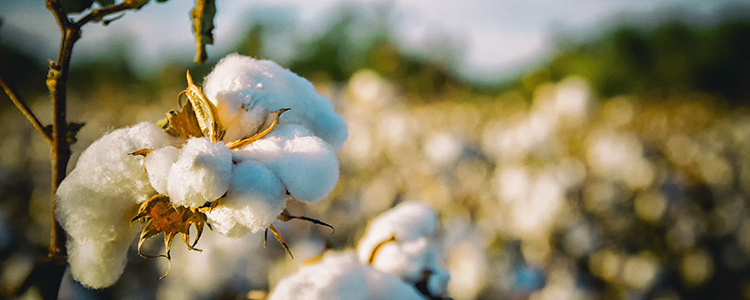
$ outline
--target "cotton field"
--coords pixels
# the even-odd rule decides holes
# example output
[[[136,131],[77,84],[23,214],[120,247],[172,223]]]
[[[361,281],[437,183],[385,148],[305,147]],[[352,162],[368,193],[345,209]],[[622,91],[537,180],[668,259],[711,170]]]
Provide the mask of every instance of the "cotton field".
[[[422,104],[411,100],[402,85],[369,70],[359,70],[346,83],[316,81],[315,90],[331,99],[335,111],[344,118],[349,135],[339,153],[339,180],[330,196],[316,203],[286,202],[290,214],[317,219],[333,226],[335,230],[300,220],[273,223],[294,254],[293,260],[271,235],[264,246],[263,232],[232,238],[207,230],[193,252],[177,242],[172,248],[169,275],[158,280],[169,269],[167,260],[139,258],[134,240],[128,248],[124,274],[107,290],[88,290],[66,275],[60,295],[62,299],[99,298],[217,299],[282,299],[286,293],[303,292],[290,281],[328,287],[316,279],[332,278],[330,290],[316,290],[319,295],[360,295],[362,299],[375,299],[404,287],[412,289],[422,281],[433,296],[459,299],[665,299],[700,298],[720,289],[726,298],[748,297],[745,273],[750,257],[750,219],[747,206],[750,187],[750,110],[731,107],[707,94],[696,93],[650,99],[627,94],[599,100],[585,80],[576,76],[537,85],[526,92],[510,91],[492,95],[455,90]],[[24,197],[8,191],[22,179],[28,181],[30,221],[26,225],[27,238],[43,245],[49,225],[47,148],[15,110],[3,110],[1,119],[0,175],[31,169],[27,179],[0,176],[6,197]],[[71,118],[87,120],[75,146],[71,169],[81,152],[107,132],[144,121],[156,123],[168,109],[177,109],[176,90],[165,89],[155,101],[128,101],[133,95],[101,86],[93,92],[115,108],[98,109],[99,102],[71,102]],[[394,247],[378,249],[382,260],[366,261],[379,241],[371,242],[373,227],[409,233],[427,225],[406,222],[376,223],[385,212],[411,202],[434,211],[434,227]],[[4,286],[18,284],[36,256],[12,250],[13,230],[8,213],[17,209],[7,204],[0,216],[0,246],[5,256],[0,283]],[[165,251],[159,240],[144,243],[143,252],[158,253]],[[370,293],[350,294],[353,287],[368,286]],[[364,283],[340,281],[349,274]],[[432,270],[427,278],[411,271]],[[37,104],[34,110],[43,112],[50,108]],[[370,247],[355,254],[363,243]]]

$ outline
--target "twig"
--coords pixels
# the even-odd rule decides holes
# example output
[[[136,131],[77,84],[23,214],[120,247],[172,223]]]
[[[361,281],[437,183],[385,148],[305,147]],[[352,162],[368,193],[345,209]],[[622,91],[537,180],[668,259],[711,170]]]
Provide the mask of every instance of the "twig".
[[[17,97],[17,93],[15,93],[7,83],[0,77],[0,85],[4,90],[6,94],[10,99],[16,106],[32,124],[43,136],[49,143],[52,143],[52,138],[49,132],[44,129],[44,127],[23,100]]]
[[[130,9],[139,9],[148,2],[141,1],[127,0],[122,3],[116,5],[112,5],[97,9],[92,10],[89,14],[86,15],[76,22],[74,23],[76,27],[81,27],[87,23],[93,20],[99,20],[105,16],[115,13]]]

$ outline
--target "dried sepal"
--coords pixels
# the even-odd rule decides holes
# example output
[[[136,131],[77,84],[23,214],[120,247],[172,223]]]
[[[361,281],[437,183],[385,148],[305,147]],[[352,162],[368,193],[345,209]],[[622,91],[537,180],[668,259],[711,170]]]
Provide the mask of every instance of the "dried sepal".
[[[331,225],[316,219],[303,216],[296,216],[289,214],[288,210],[284,209],[281,214],[279,214],[276,219],[282,222],[286,222],[294,219],[298,219],[310,222],[319,225],[327,227],[333,229],[331,234],[332,236],[335,232],[335,228]]]
[[[180,206],[174,206],[170,201],[168,196],[157,194],[141,205],[136,216],[130,221],[131,223],[137,220],[141,222],[142,230],[138,245],[138,254],[144,257],[165,257],[169,262],[169,266],[166,274],[160,278],[163,278],[168,275],[171,265],[171,244],[177,234],[181,234],[184,242],[189,250],[203,251],[195,247],[202,234],[204,225],[206,224],[206,215],[197,208],[191,208]],[[164,239],[166,255],[161,255],[155,256],[143,254],[141,250],[143,243],[150,238],[163,232],[164,234]],[[196,237],[192,245],[190,242],[189,229],[192,224],[195,224],[196,230]]]
[[[153,149],[145,148],[146,149],[142,149],[134,151],[128,154],[131,155],[135,156],[137,155],[145,157],[150,153],[154,150]]]
[[[198,124],[203,135],[210,137],[212,142],[217,142],[222,139],[225,131],[221,127],[218,120],[215,106],[208,100],[199,87],[194,84],[190,75],[189,71],[187,71],[187,76],[188,86],[184,93],[193,107]]]
[[[264,247],[266,247],[267,243],[267,235],[269,228],[271,231],[292,259],[294,259],[294,258],[288,246],[279,233],[272,224],[265,230],[264,235]]]
[[[153,151],[153,149],[149,149],[148,148],[144,149],[141,149],[127,154],[134,156],[141,156],[143,160],[142,165],[143,163],[143,166],[144,172],[148,173],[146,169],[145,163],[145,159],[147,155]]]
[[[281,214],[276,219],[282,222],[286,222],[294,219],[298,219],[308,221],[313,223],[331,228],[335,232],[334,227],[324,222],[315,219],[302,216],[294,216],[290,214],[285,208]],[[264,249],[267,245],[267,234],[269,230],[273,233],[276,238],[287,252],[292,259],[294,258],[288,246],[279,233],[271,223],[264,233],[264,244],[263,242]]]
[[[388,243],[393,242],[398,242],[394,234],[390,238],[377,244],[373,249],[368,259],[368,264],[372,265],[373,264],[378,252],[382,246],[383,246]]]
[[[236,149],[244,146],[256,141],[270,133],[277,124],[278,124],[281,114],[291,109],[288,108],[283,108],[273,112],[269,113],[273,118],[273,122],[266,129],[261,132],[254,135],[248,138],[228,143],[227,142],[227,147],[231,149]]]
[[[201,128],[197,120],[196,115],[191,102],[187,100],[180,112],[171,111],[167,114],[168,126],[165,130],[165,132],[173,136],[186,140],[191,137],[195,137],[199,138],[204,136],[201,130]]]

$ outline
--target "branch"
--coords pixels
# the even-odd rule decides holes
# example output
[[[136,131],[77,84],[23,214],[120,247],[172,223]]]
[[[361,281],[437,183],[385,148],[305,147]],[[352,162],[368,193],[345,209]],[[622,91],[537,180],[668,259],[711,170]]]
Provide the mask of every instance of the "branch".
[[[99,21],[104,17],[108,15],[130,9],[140,9],[144,5],[149,2],[148,0],[144,1],[134,0],[127,0],[122,3],[115,5],[110,5],[99,9],[95,9],[80,19],[74,24],[79,28],[91,21]]]
[[[52,138],[49,132],[44,129],[44,127],[26,104],[25,102],[18,98],[16,93],[10,88],[4,80],[0,76],[0,85],[4,90],[7,95],[10,99],[16,106],[32,124],[43,136],[49,143],[52,143]]]

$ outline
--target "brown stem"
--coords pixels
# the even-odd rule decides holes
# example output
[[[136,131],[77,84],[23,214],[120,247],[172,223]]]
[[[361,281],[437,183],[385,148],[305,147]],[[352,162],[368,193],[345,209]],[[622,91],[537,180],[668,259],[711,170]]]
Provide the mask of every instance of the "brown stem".
[[[46,0],[47,7],[55,15],[62,34],[60,51],[56,63],[50,63],[50,69],[47,80],[47,85],[50,91],[53,113],[52,148],[50,157],[52,165],[52,190],[53,198],[51,202],[52,214],[52,228],[50,242],[50,256],[65,256],[65,233],[56,220],[54,212],[55,208],[54,194],[65,176],[70,153],[67,136],[66,101],[67,82],[73,46],[80,37],[80,28],[76,23],[71,23],[63,9],[59,0]]]
[[[147,3],[148,1],[127,0],[122,3],[116,5],[112,5],[97,9],[92,10],[91,12],[83,17],[74,24],[79,28],[87,23],[93,20],[99,20],[103,17],[111,14],[116,13],[130,9],[138,9]]]
[[[27,118],[32,124],[43,136],[49,143],[52,143],[52,138],[50,134],[44,128],[44,127],[23,100],[17,97],[17,93],[15,93],[7,83],[0,77],[0,85],[4,90],[7,95],[10,99],[16,106]]]

